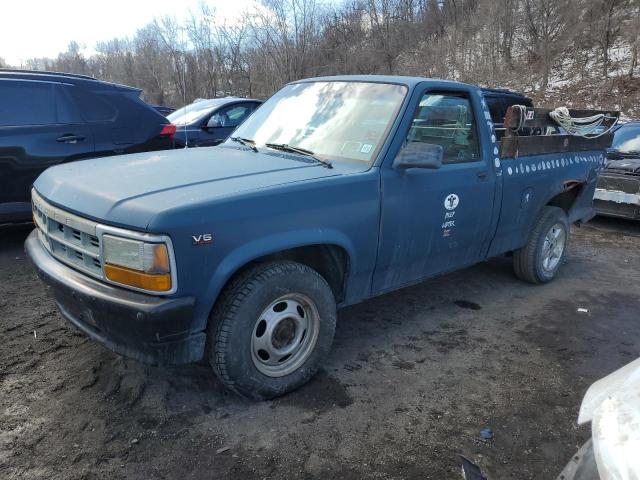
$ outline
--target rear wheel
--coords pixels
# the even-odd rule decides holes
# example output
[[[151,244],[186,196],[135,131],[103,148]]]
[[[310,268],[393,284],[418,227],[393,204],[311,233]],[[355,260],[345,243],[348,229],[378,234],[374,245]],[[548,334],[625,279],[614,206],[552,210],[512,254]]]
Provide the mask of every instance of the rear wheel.
[[[256,266],[243,273],[225,289],[212,314],[209,328],[210,354],[210,363],[224,384],[232,390],[243,396],[256,399],[268,399],[292,391],[307,382],[322,365],[330,349],[334,334],[336,318],[336,306],[333,294],[326,281],[314,270],[302,264],[286,261]]]
[[[530,234],[527,244],[522,248],[514,252],[514,271],[519,278],[536,284],[549,282],[556,277],[564,258],[569,235],[569,227],[565,212],[557,207],[545,206]]]

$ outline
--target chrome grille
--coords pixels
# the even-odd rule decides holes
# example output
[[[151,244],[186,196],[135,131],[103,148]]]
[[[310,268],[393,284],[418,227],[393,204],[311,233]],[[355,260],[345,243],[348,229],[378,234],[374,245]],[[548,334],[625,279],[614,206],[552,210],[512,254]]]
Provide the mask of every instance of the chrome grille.
[[[42,199],[35,190],[32,190],[32,205],[34,220],[38,229],[38,235],[43,246],[55,257],[62,262],[98,278],[103,278],[102,262],[100,256],[100,240],[96,233],[96,223],[65,211],[51,205]]]

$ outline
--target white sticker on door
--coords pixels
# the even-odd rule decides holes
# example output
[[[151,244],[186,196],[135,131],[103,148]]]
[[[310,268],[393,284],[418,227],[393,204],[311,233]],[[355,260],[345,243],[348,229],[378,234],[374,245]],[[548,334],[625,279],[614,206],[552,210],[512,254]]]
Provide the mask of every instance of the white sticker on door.
[[[459,197],[455,194],[451,194],[447,195],[444,201],[444,205],[447,210],[454,210],[457,206],[459,202]]]

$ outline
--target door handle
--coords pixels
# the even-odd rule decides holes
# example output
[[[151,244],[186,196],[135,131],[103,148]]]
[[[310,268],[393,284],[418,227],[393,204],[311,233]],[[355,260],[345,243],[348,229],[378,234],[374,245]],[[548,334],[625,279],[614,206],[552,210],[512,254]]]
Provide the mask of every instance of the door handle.
[[[479,171],[481,172],[477,172],[477,177],[478,179],[483,181],[487,179],[488,177],[488,171]]]
[[[61,136],[56,139],[57,142],[74,144],[85,139],[85,137],[83,136],[71,134],[66,134],[62,136]]]

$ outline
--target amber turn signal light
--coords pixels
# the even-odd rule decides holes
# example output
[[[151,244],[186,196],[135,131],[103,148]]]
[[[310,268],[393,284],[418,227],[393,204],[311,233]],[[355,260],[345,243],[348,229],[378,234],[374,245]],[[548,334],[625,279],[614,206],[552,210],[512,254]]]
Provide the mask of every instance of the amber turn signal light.
[[[106,278],[114,282],[133,287],[156,292],[163,292],[171,290],[172,285],[171,280],[171,276],[169,273],[161,274],[151,274],[105,263],[104,268]]]

